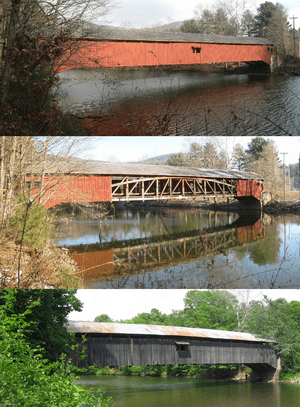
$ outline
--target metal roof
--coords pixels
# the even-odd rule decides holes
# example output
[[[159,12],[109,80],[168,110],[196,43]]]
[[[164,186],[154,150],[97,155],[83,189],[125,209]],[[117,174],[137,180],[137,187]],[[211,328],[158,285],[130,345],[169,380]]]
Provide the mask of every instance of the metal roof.
[[[188,33],[167,31],[161,31],[145,29],[127,29],[119,27],[107,26],[103,26],[93,30],[92,34],[89,35],[88,39],[95,40],[94,39],[116,41],[139,41],[162,42],[177,42],[200,43],[212,43],[235,44],[240,44],[269,45],[273,45],[274,43],[268,39],[255,37],[248,37],[230,36],[207,34]]]
[[[68,322],[66,325],[68,332],[72,332],[80,334],[90,333],[103,334],[143,335],[189,337],[222,340],[230,340],[258,342],[277,342],[276,338],[272,340],[259,338],[252,334],[246,333],[218,330],[214,330],[194,328],[171,326],[148,325],[142,324],[103,323],[97,322]]]
[[[200,168],[190,167],[179,167],[163,165],[130,164],[110,163],[103,163],[91,161],[87,161],[85,162],[72,163],[68,162],[59,162],[47,163],[46,172],[50,174],[58,172],[78,174],[103,175],[120,176],[124,177],[129,176],[141,176],[154,177],[158,176],[175,177],[199,177],[217,179],[215,178],[254,179],[262,180],[264,178],[257,174],[250,172],[245,172],[233,170],[220,170]],[[37,173],[41,171],[41,167],[33,165],[33,172]],[[27,169],[30,173],[30,168]]]

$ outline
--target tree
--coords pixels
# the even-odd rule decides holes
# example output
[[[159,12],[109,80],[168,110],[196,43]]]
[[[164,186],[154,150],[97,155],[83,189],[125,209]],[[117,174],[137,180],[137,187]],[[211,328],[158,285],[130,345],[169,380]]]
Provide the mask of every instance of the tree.
[[[277,192],[282,189],[282,183],[279,166],[280,162],[278,150],[274,141],[270,140],[262,149],[257,160],[249,165],[249,169],[254,172],[255,172],[263,177],[266,190],[270,192]]]
[[[241,34],[250,37],[253,35],[254,26],[255,22],[255,19],[253,14],[250,10],[246,10],[243,14],[241,22]]]
[[[154,308],[153,308],[150,313],[143,313],[139,314],[135,317],[129,320],[123,321],[124,322],[134,324],[140,324],[159,325],[169,325],[168,320],[169,322],[168,316],[165,314],[161,313],[158,309]]]
[[[238,319],[234,307],[238,302],[234,295],[226,291],[210,291],[200,291],[192,290],[187,293],[184,301],[185,305],[182,311],[175,312],[170,315],[170,325],[192,327],[206,329],[213,329],[234,331],[238,329]]]
[[[277,52],[284,55],[290,54],[293,49],[293,45],[291,36],[289,32],[290,24],[288,21],[288,16],[287,12],[282,5],[278,5],[272,13],[265,30],[265,34],[266,38],[267,38],[275,43],[275,47]]]
[[[201,29],[198,24],[194,19],[190,19],[192,20],[187,20],[181,25],[180,30],[180,31],[188,33],[200,33],[202,32]]]
[[[260,4],[260,5],[257,9],[257,13],[254,18],[255,18],[254,31],[256,37],[266,37],[266,29],[275,10],[279,5],[277,2],[275,6],[272,2],[266,1],[265,2]]]
[[[251,333],[258,335],[263,338],[269,339],[278,339],[280,343],[275,343],[272,345],[280,351],[281,351],[282,357],[283,371],[290,371],[294,372],[298,370],[300,366],[300,339],[299,320],[295,319],[294,312],[295,308],[295,304],[290,304],[284,299],[272,300],[264,296],[263,300],[253,303],[246,321],[245,330]],[[299,308],[299,304],[297,304],[297,308]]]
[[[98,316],[94,319],[94,322],[102,322],[111,323],[114,321],[106,314],[102,314]]]
[[[233,153],[233,168],[235,168],[239,171],[243,171],[245,163],[245,152],[243,147],[241,144],[237,144],[234,146]]]
[[[181,153],[175,153],[177,154],[172,154],[170,158],[166,161],[166,165],[173,166],[187,166],[188,164],[187,158],[186,158],[185,154]]]
[[[24,319],[27,324],[30,324],[24,334],[24,338],[33,350],[41,346],[43,357],[50,360],[55,360],[63,353],[67,353],[67,347],[70,343],[72,338],[71,334],[67,330],[65,326],[68,314],[73,311],[81,311],[83,305],[75,295],[77,290],[55,290],[50,289],[46,290],[17,290],[11,291],[11,305],[7,313],[8,318],[13,314],[20,315],[24,313],[30,308],[33,303],[35,304],[30,313],[26,313]],[[4,306],[7,300],[7,296],[10,290],[0,290],[0,304]]]
[[[247,156],[247,160],[251,162],[258,160],[258,158],[259,158],[264,146],[269,142],[269,139],[266,139],[262,137],[254,137],[256,138],[252,139],[250,143],[248,143],[248,147],[245,151],[245,152]]]
[[[208,9],[201,10],[195,12],[195,15],[199,18],[187,21],[181,26],[180,30],[184,32],[195,32],[205,34],[230,35],[236,35],[236,31],[234,26],[225,11],[223,7],[218,7],[217,9],[212,11]]]
[[[80,405],[104,407],[112,406],[112,400],[105,398],[103,389],[96,392],[92,389],[87,391],[81,386],[76,384],[76,378],[72,372],[74,367],[62,357],[55,363],[50,363],[42,357],[39,347],[33,348],[26,339],[27,331],[31,329],[30,314],[38,304],[38,301],[33,301],[27,310],[19,314],[15,314],[15,293],[11,291],[1,295],[4,302],[0,307],[0,363],[1,367],[0,376],[0,394],[1,404],[28,407],[34,406],[41,407],[63,406],[76,407]]]

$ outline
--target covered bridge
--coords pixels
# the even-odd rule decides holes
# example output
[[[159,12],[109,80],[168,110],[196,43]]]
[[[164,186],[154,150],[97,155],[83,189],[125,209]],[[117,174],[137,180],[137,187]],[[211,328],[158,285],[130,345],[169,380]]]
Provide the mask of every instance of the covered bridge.
[[[230,170],[220,170],[197,168],[178,167],[162,165],[128,164],[116,164],[93,162],[84,162],[73,169],[72,174],[68,170],[70,163],[48,164],[43,185],[45,191],[42,201],[47,208],[63,203],[76,202],[115,202],[119,201],[181,199],[204,197],[216,198],[221,197],[231,197],[239,200],[260,201],[263,190],[263,178],[255,173]],[[34,182],[35,188],[32,193],[39,193],[39,168],[32,169],[35,175]]]
[[[264,38],[214,35],[137,29],[126,29],[118,27],[104,26],[94,30],[90,36],[79,37],[79,34],[75,40],[73,53],[68,50],[65,60],[60,62],[57,72],[58,73],[74,68],[122,67],[153,66],[188,65],[225,63],[230,62],[239,62],[271,64],[271,58],[274,54],[274,42]]]
[[[78,352],[73,352],[72,357],[73,363],[81,367],[86,367],[91,365],[116,367],[121,366],[144,365],[203,364],[209,365],[213,364],[244,364],[251,367],[255,371],[269,372],[273,376],[280,367],[279,360],[273,347],[267,343],[279,342],[275,339],[262,339],[248,333],[181,327],[133,324],[88,322],[68,322],[67,327],[68,331],[74,333],[76,342],[81,343],[83,334],[86,338],[85,346],[86,358],[79,361]]]

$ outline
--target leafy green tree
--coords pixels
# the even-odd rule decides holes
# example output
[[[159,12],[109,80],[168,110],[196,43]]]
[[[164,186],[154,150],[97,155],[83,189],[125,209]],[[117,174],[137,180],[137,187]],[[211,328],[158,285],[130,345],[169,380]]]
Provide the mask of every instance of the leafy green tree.
[[[184,300],[185,306],[182,311],[173,312],[170,316],[170,321],[169,325],[179,326],[194,327],[205,329],[227,330],[231,331],[238,330],[238,321],[235,309],[235,305],[237,305],[238,301],[234,295],[226,291],[210,291],[199,291],[193,290],[188,292]]]
[[[27,332],[33,322],[25,322],[31,319],[30,315],[34,308],[39,306],[39,301],[32,301],[28,309],[23,313],[15,314],[16,298],[13,290],[1,294],[5,304],[0,305],[0,395],[1,405],[21,407],[45,407],[62,406],[71,407],[88,406],[108,407],[113,405],[111,399],[105,398],[102,388],[95,393],[93,389],[86,391],[83,387],[76,384],[76,378],[72,372],[73,368],[71,364],[63,358],[53,363],[43,358],[40,347],[32,348],[27,341]]]
[[[150,313],[142,313],[131,319],[123,322],[135,324],[140,324],[159,325],[169,325],[169,318],[166,314],[162,313],[157,309],[153,308]]]
[[[25,319],[26,323],[31,324],[24,333],[24,339],[28,342],[29,346],[35,349],[40,345],[43,357],[50,360],[54,360],[67,351],[67,346],[71,342],[72,336],[66,329],[65,324],[67,321],[67,315],[72,311],[82,311],[82,304],[79,299],[75,296],[77,290],[55,289],[37,289],[35,290],[13,290],[11,293],[15,300],[13,304],[7,311],[9,317],[13,314],[22,314],[30,307],[32,303],[37,302],[36,306],[32,308],[31,312],[25,315]],[[5,305],[7,294],[11,290],[0,290],[0,305]]]
[[[94,319],[94,322],[102,322],[111,323],[114,321],[106,314],[102,314],[98,316]]]
[[[278,344],[274,343],[274,347],[281,351],[282,359],[283,371],[297,371],[300,367],[300,338],[299,315],[300,303],[294,302],[291,304],[284,299],[272,300],[264,296],[263,300],[252,303],[245,325],[245,330],[249,332],[260,336],[267,339],[276,339],[281,342]]]
[[[254,26],[255,22],[255,19],[253,14],[250,10],[246,10],[242,16],[241,25],[242,34],[247,36],[250,37],[253,35]]]

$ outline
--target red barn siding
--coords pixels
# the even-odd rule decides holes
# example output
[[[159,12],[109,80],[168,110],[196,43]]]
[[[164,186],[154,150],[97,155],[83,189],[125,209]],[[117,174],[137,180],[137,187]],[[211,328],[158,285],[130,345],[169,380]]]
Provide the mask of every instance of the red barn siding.
[[[263,188],[260,183],[254,180],[237,180],[237,197],[247,197],[247,196],[256,198],[258,200],[262,199],[261,198],[261,193],[263,190]]]
[[[111,176],[84,176],[70,175],[63,178],[56,177],[52,178],[46,177],[44,183],[46,191],[42,198],[42,202],[44,202],[44,207],[49,208],[61,203],[80,202],[111,202]],[[31,193],[37,194],[40,190],[34,189]]]
[[[82,41],[80,44],[81,53],[77,52],[69,58],[67,62],[59,67],[57,74],[73,68],[88,67],[92,68],[101,67],[149,66],[162,65],[208,64],[213,63],[262,61],[270,65],[272,52],[270,52],[267,45],[237,44],[183,43],[170,42],[166,43],[157,42],[129,41]],[[200,53],[193,52],[193,48],[201,48]]]

